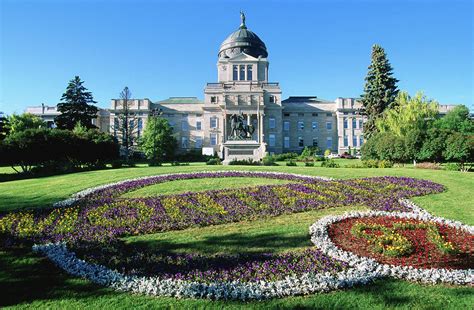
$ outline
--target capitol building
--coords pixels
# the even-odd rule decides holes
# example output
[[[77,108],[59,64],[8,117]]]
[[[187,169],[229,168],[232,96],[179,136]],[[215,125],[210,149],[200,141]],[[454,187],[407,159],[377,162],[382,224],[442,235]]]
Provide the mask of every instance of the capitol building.
[[[158,110],[162,112],[160,117],[166,118],[174,130],[180,153],[195,149],[200,150],[207,154],[216,153],[227,162],[233,159],[248,159],[259,160],[267,153],[299,152],[306,146],[317,146],[323,151],[327,149],[340,154],[360,149],[364,141],[363,129],[364,125],[364,118],[359,112],[362,103],[353,98],[338,98],[333,101],[326,100],[313,96],[292,96],[283,100],[280,84],[269,80],[269,52],[260,37],[246,27],[245,16],[241,12],[241,23],[237,30],[231,33],[220,45],[217,62],[217,81],[206,84],[203,101],[195,97],[175,97],[153,102],[148,99],[132,99],[129,103],[130,109],[137,118],[137,138],[141,135],[148,119],[153,112]],[[117,135],[114,131],[118,121],[117,115],[122,111],[123,100],[112,99],[110,109],[101,109],[94,123],[102,130]],[[440,106],[440,112],[448,110],[453,106]],[[29,112],[40,115],[31,108]],[[42,106],[43,118],[47,117]]]

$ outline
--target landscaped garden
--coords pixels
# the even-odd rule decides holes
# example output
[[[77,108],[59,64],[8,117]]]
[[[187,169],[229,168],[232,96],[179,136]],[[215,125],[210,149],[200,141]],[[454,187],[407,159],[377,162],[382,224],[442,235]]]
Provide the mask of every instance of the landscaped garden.
[[[215,167],[194,165],[179,167],[144,167],[88,172],[0,183],[0,227],[2,242],[0,279],[5,297],[2,306],[65,307],[198,306],[307,307],[329,307],[382,308],[398,306],[409,308],[440,307],[464,308],[472,305],[473,229],[472,197],[470,192],[474,186],[474,178],[466,173],[405,168],[377,169],[332,169],[313,167]]]

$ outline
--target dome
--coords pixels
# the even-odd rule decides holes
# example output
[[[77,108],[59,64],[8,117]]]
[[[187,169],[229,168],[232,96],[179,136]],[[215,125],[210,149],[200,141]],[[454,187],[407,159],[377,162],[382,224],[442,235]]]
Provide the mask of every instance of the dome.
[[[229,35],[223,42],[220,47],[219,54],[218,53],[219,58],[229,58],[237,55],[243,52],[247,54],[257,58],[260,56],[266,58],[268,54],[266,47],[263,41],[253,32],[247,29],[245,22],[245,15],[241,12],[241,24],[238,30]]]

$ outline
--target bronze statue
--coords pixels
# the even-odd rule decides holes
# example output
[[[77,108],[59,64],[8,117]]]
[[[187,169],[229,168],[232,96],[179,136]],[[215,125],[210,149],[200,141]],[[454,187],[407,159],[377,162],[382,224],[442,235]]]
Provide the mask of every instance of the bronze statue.
[[[230,117],[231,125],[231,132],[229,138],[236,140],[245,139],[251,139],[253,134],[255,130],[254,126],[250,124],[245,124],[244,120],[245,120],[243,113],[238,114],[233,113]]]

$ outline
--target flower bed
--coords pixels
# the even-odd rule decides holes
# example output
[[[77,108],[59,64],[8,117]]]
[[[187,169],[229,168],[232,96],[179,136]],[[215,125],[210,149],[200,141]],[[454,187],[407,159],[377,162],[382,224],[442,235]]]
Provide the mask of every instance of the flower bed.
[[[349,180],[334,180],[290,174],[257,172],[232,172],[208,172],[155,176],[120,182],[87,190],[75,195],[74,200],[67,200],[54,210],[29,211],[7,214],[0,218],[0,233],[6,233],[17,238],[28,239],[38,242],[79,241],[105,241],[125,235],[135,235],[181,229],[193,226],[206,226],[312,210],[354,205],[364,205],[378,210],[395,211],[407,211],[412,210],[398,200],[404,198],[443,191],[443,186],[432,182],[407,178],[384,177]],[[142,198],[122,198],[119,194],[149,185],[167,181],[208,177],[224,178],[237,176],[274,178],[289,180],[296,183],[284,185],[269,185],[235,189],[213,190],[204,192],[179,194]]]
[[[118,290],[161,296],[192,297],[219,299],[260,299],[323,292],[369,282],[378,277],[391,276],[427,282],[443,282],[465,284],[472,282],[471,262],[453,263],[447,268],[416,268],[410,266],[386,264],[369,257],[361,257],[348,251],[343,242],[348,235],[370,243],[361,249],[369,251],[363,255],[381,255],[388,260],[417,254],[420,245],[410,242],[423,228],[431,232],[427,237],[435,248],[444,250],[446,255],[459,255],[467,250],[469,259],[472,247],[465,248],[459,243],[473,233],[473,228],[457,223],[433,217],[405,198],[441,192],[444,186],[429,181],[407,178],[387,177],[341,180],[278,173],[225,171],[162,175],[123,181],[85,190],[58,204],[53,210],[31,211],[5,214],[0,217],[0,234],[22,240],[32,240],[43,244],[33,246],[34,250],[47,256],[57,265],[69,273]],[[326,217],[310,227],[311,239],[316,246],[303,251],[278,254],[205,256],[196,254],[177,254],[167,255],[137,248],[124,248],[117,238],[128,235],[135,235],[255,219],[324,208],[361,205],[377,210],[366,213],[353,213],[340,217]],[[176,180],[216,177],[221,178],[238,176],[285,179],[295,183],[283,185],[271,185],[159,196],[143,198],[123,198],[122,194],[149,185]],[[370,244],[373,229],[383,236],[381,253],[374,253],[374,244]],[[407,235],[393,230],[393,225],[405,228]],[[433,267],[447,267],[438,261]],[[344,235],[340,225],[348,225]],[[357,227],[350,232],[356,221],[361,221]],[[342,238],[341,245],[337,245],[338,235]],[[334,228],[334,243],[331,237]]]

